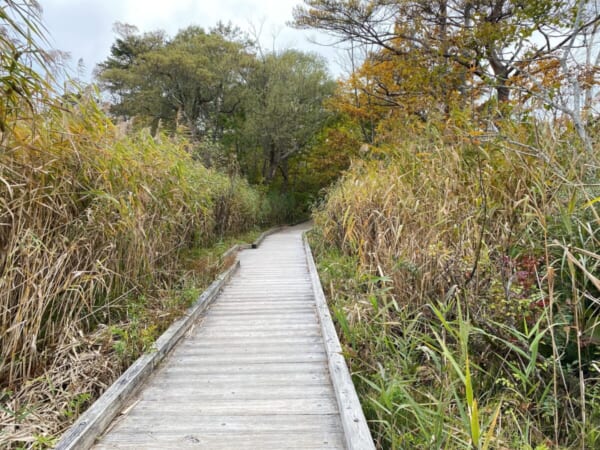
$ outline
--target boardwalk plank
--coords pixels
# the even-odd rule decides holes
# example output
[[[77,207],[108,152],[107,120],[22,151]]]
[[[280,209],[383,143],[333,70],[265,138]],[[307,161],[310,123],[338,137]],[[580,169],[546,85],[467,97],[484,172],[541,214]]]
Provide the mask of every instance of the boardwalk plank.
[[[289,306],[284,305],[254,304],[249,306],[231,305],[211,308],[211,315],[228,317],[229,316],[255,315],[276,316],[280,314],[299,314],[314,313],[315,311],[313,307],[302,306],[302,302],[297,305]]]
[[[179,403],[192,402],[206,402],[212,399],[217,400],[225,399],[246,400],[273,399],[329,398],[333,399],[334,395],[328,386],[319,385],[287,386],[273,386],[266,388],[263,386],[234,386],[228,385],[212,386],[208,386],[202,389],[202,385],[198,386],[191,385],[184,388],[172,389],[160,389],[160,383],[152,383],[141,395],[141,400],[148,400]]]
[[[269,342],[259,346],[255,344],[241,341],[240,343],[230,345],[224,342],[217,344],[213,342],[191,343],[185,343],[178,348],[176,353],[178,356],[183,354],[190,355],[237,354],[241,353],[257,355],[262,354],[274,354],[289,353],[293,354],[304,353],[324,353],[324,347],[322,343],[287,343],[281,344]]]
[[[209,377],[204,373],[196,373],[183,370],[178,371],[168,370],[163,371],[163,380],[171,386],[176,387],[178,383],[183,384],[190,384],[194,385],[200,383],[214,384],[227,383],[233,383],[236,385],[259,385],[298,384],[319,384],[327,382],[329,375],[326,369],[320,370],[316,369],[311,372],[288,372],[276,371],[272,372],[258,371],[254,373],[211,373]]]
[[[239,432],[287,432],[310,431],[322,432],[341,431],[338,414],[303,415],[198,415],[188,412],[170,414],[168,431],[176,431],[184,433],[214,433],[225,434]],[[164,429],[165,415],[158,412],[153,412],[146,410],[142,411],[135,409],[122,421],[130,432],[136,431],[140,432]]]
[[[166,448],[187,449],[234,450],[279,450],[283,449],[306,450],[330,450],[343,448],[343,434],[339,432],[313,432],[309,434],[296,432],[278,433],[230,433],[225,436],[223,434],[205,433],[201,435],[192,433],[184,435],[176,432],[162,431],[147,431],[143,434],[126,432],[106,440],[95,448],[99,450],[130,449],[139,450],[139,443],[142,438],[147,443],[144,450],[162,450]],[[260,447],[256,447],[256,442],[261,442]]]
[[[337,415],[337,406],[334,400],[327,398],[303,398],[301,399],[283,399],[273,400],[257,399],[240,401],[236,400],[214,400],[200,405],[189,402],[160,404],[160,414],[164,415],[179,414],[192,414],[196,417],[204,415],[214,416],[227,414],[231,416],[238,415],[254,416],[295,415]],[[136,406],[135,414],[145,414],[149,411],[155,415],[159,405],[154,400],[142,400]]]
[[[247,336],[235,338],[218,337],[191,338],[184,343],[187,345],[218,345],[216,346],[227,345],[230,347],[234,347],[250,345],[255,345],[260,346],[272,344],[275,342],[280,345],[309,344],[313,344],[322,343],[322,338],[319,336],[281,336],[275,340],[271,337],[247,337]]]
[[[197,339],[220,339],[230,338],[233,340],[246,338],[250,339],[259,338],[271,338],[275,341],[281,338],[317,337],[321,336],[320,330],[317,326],[308,328],[291,330],[284,328],[279,328],[265,329],[263,328],[259,330],[255,329],[240,329],[240,327],[230,330],[227,335],[224,334],[225,328],[218,330],[203,330],[196,335]]]
[[[299,314],[295,316],[281,315],[283,316],[260,316],[238,317],[233,316],[229,318],[223,316],[217,317],[210,317],[204,322],[205,326],[227,326],[231,328],[242,326],[256,326],[267,325],[272,326],[276,325],[280,326],[297,325],[304,325],[308,321],[316,319],[316,314],[312,313],[313,314]]]
[[[253,364],[246,363],[242,364],[232,362],[228,364],[191,364],[187,365],[177,364],[171,364],[163,369],[163,373],[189,372],[190,375],[197,374],[232,373],[233,374],[240,373],[244,374],[277,373],[303,372],[306,373],[320,373],[324,370],[329,370],[320,362],[296,363],[275,363]]]
[[[293,362],[291,363],[312,362],[327,362],[327,355],[323,352],[316,353],[293,354],[260,354],[256,355],[248,354],[208,355],[196,355],[192,353],[188,353],[178,352],[172,359],[175,363],[206,364],[222,364],[239,363],[256,364]]]

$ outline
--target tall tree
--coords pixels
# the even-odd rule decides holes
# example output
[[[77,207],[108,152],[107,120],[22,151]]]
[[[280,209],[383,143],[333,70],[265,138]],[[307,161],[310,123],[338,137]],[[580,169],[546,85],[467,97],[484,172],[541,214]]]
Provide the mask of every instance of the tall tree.
[[[315,28],[327,31],[338,37],[340,41],[350,41],[372,45],[384,51],[386,55],[404,57],[414,52],[427,56],[430,64],[440,67],[455,65],[462,67],[465,74],[473,74],[479,81],[494,88],[499,103],[509,102],[510,97],[511,81],[521,71],[524,64],[532,60],[541,60],[567,45],[571,37],[593,26],[600,18],[597,14],[587,17],[585,22],[578,22],[578,9],[593,0],[490,0],[304,0],[305,6],[299,6],[294,11],[295,25],[300,28]],[[460,88],[465,91],[469,86],[465,84]]]
[[[279,173],[286,185],[289,181],[289,159],[302,153],[323,125],[328,114],[323,105],[324,100],[332,94],[335,85],[328,75],[324,61],[312,55],[292,50],[288,50],[278,54],[274,53],[263,56],[250,75],[248,83],[249,93],[245,105],[245,121],[240,131],[240,158],[249,169],[249,174],[254,180],[262,179],[269,182]]]
[[[148,118],[152,124],[155,131],[159,120],[173,120],[173,111],[162,95],[162,88],[153,75],[147,72],[147,66],[146,62],[148,55],[161,50],[166,46],[167,40],[165,34],[161,31],[139,34],[136,27],[128,24],[116,23],[113,28],[117,38],[111,48],[110,56],[96,67],[95,74],[102,88],[111,95],[111,111],[114,115],[128,119],[134,116]]]
[[[213,30],[206,33],[202,28],[191,26],[181,31],[172,39],[167,39],[162,31],[140,35],[134,27],[121,25],[117,30],[119,37],[111,49],[111,56],[98,66],[96,74],[101,86],[113,95],[113,113],[127,117],[140,116],[149,118],[155,130],[160,120],[171,130],[184,125],[194,142],[208,137],[214,141],[223,135],[228,116],[234,114],[239,104],[239,89],[245,82],[247,69],[252,59],[249,49],[250,43],[242,38],[234,28],[220,24]]]

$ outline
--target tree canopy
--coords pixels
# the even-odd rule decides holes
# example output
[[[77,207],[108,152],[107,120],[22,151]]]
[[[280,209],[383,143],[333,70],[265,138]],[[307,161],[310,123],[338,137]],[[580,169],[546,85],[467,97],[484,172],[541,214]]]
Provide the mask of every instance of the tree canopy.
[[[323,105],[324,100],[333,93],[335,85],[330,79],[324,61],[311,55],[292,50],[288,50],[281,53],[268,54],[258,61],[248,80],[248,93],[244,107],[245,120],[240,130],[240,137],[246,151],[241,157],[254,159],[254,165],[252,178],[273,179],[278,170],[286,184],[289,180],[288,163],[290,158],[299,154],[309,146],[315,135],[321,128],[328,115]],[[256,167],[256,161],[261,161],[261,167]]]
[[[443,91],[457,89],[462,92],[482,84],[493,88],[500,103],[509,101],[513,82],[534,62],[541,62],[572,44],[572,39],[593,28],[600,18],[598,12],[588,7],[592,0],[352,0],[304,0],[305,5],[296,7],[294,11],[295,25],[300,28],[313,28],[325,30],[338,38],[340,42],[351,42],[371,46],[374,50],[370,59],[384,63],[396,59],[407,60],[421,59],[420,66],[432,73]],[[382,85],[379,94],[392,98]]]
[[[306,150],[328,116],[323,105],[324,100],[332,94],[335,86],[328,73],[326,63],[317,56],[294,50],[265,54],[237,28],[221,24],[208,31],[194,25],[182,30],[172,39],[160,31],[141,33],[131,25],[118,24],[115,28],[117,38],[111,49],[111,55],[97,67],[96,74],[102,88],[111,95],[111,113],[125,119],[134,118],[144,126],[151,126],[154,132],[160,126],[172,132],[185,132],[192,142],[201,146],[200,153],[214,153],[214,148],[226,160],[236,159],[242,172],[257,182],[270,182],[281,176],[284,186],[289,184],[289,160]],[[214,158],[205,155],[208,163]]]
[[[112,95],[113,105],[110,111],[127,119],[134,116],[147,118],[155,129],[160,120],[166,128],[174,130],[179,126],[185,126],[194,140],[206,137],[216,139],[223,134],[227,115],[234,114],[239,104],[239,88],[244,82],[245,72],[252,60],[249,52],[251,46],[249,42],[231,38],[236,32],[230,27],[220,26],[206,33],[202,28],[191,26],[181,31],[171,40],[161,31],[138,34],[135,27],[120,24],[115,30],[119,36],[111,48],[111,54],[107,60],[99,65],[96,73],[101,86]]]

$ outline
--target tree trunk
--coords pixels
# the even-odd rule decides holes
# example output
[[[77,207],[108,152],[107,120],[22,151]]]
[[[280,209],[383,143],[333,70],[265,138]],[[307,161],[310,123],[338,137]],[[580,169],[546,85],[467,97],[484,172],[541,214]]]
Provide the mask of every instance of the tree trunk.
[[[282,161],[281,161],[279,165],[279,168],[283,179],[283,183],[282,190],[285,192],[287,192],[289,188],[289,173],[288,160],[286,159]]]
[[[495,89],[496,89],[498,104],[501,105],[508,103],[510,99],[510,88],[507,86],[509,73],[509,67],[505,64],[497,57],[495,49],[491,48],[488,48],[489,57],[488,55],[490,65],[493,71],[496,83]]]
[[[266,172],[264,176],[267,182],[271,182],[273,179],[277,170],[279,163],[279,156],[274,144],[271,143],[269,151],[268,161],[265,161]]]
[[[498,83],[496,87],[497,96],[499,105],[503,105],[508,103],[510,99],[510,88],[506,85],[507,81],[506,79],[498,78]]]

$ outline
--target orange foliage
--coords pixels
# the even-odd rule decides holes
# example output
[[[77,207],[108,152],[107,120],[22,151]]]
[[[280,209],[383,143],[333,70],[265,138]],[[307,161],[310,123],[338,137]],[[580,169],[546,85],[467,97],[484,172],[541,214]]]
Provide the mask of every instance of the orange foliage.
[[[374,128],[385,126],[385,122],[398,120],[427,122],[433,119],[444,120],[453,107],[468,104],[467,99],[461,94],[466,83],[470,84],[471,92],[475,92],[473,84],[473,75],[468,69],[444,57],[432,58],[429,51],[420,52],[413,50],[404,54],[397,54],[385,49],[371,55],[350,78],[339,83],[337,94],[329,103],[330,108],[348,115],[353,120],[361,124]],[[397,38],[396,46],[401,46],[401,39]]]

